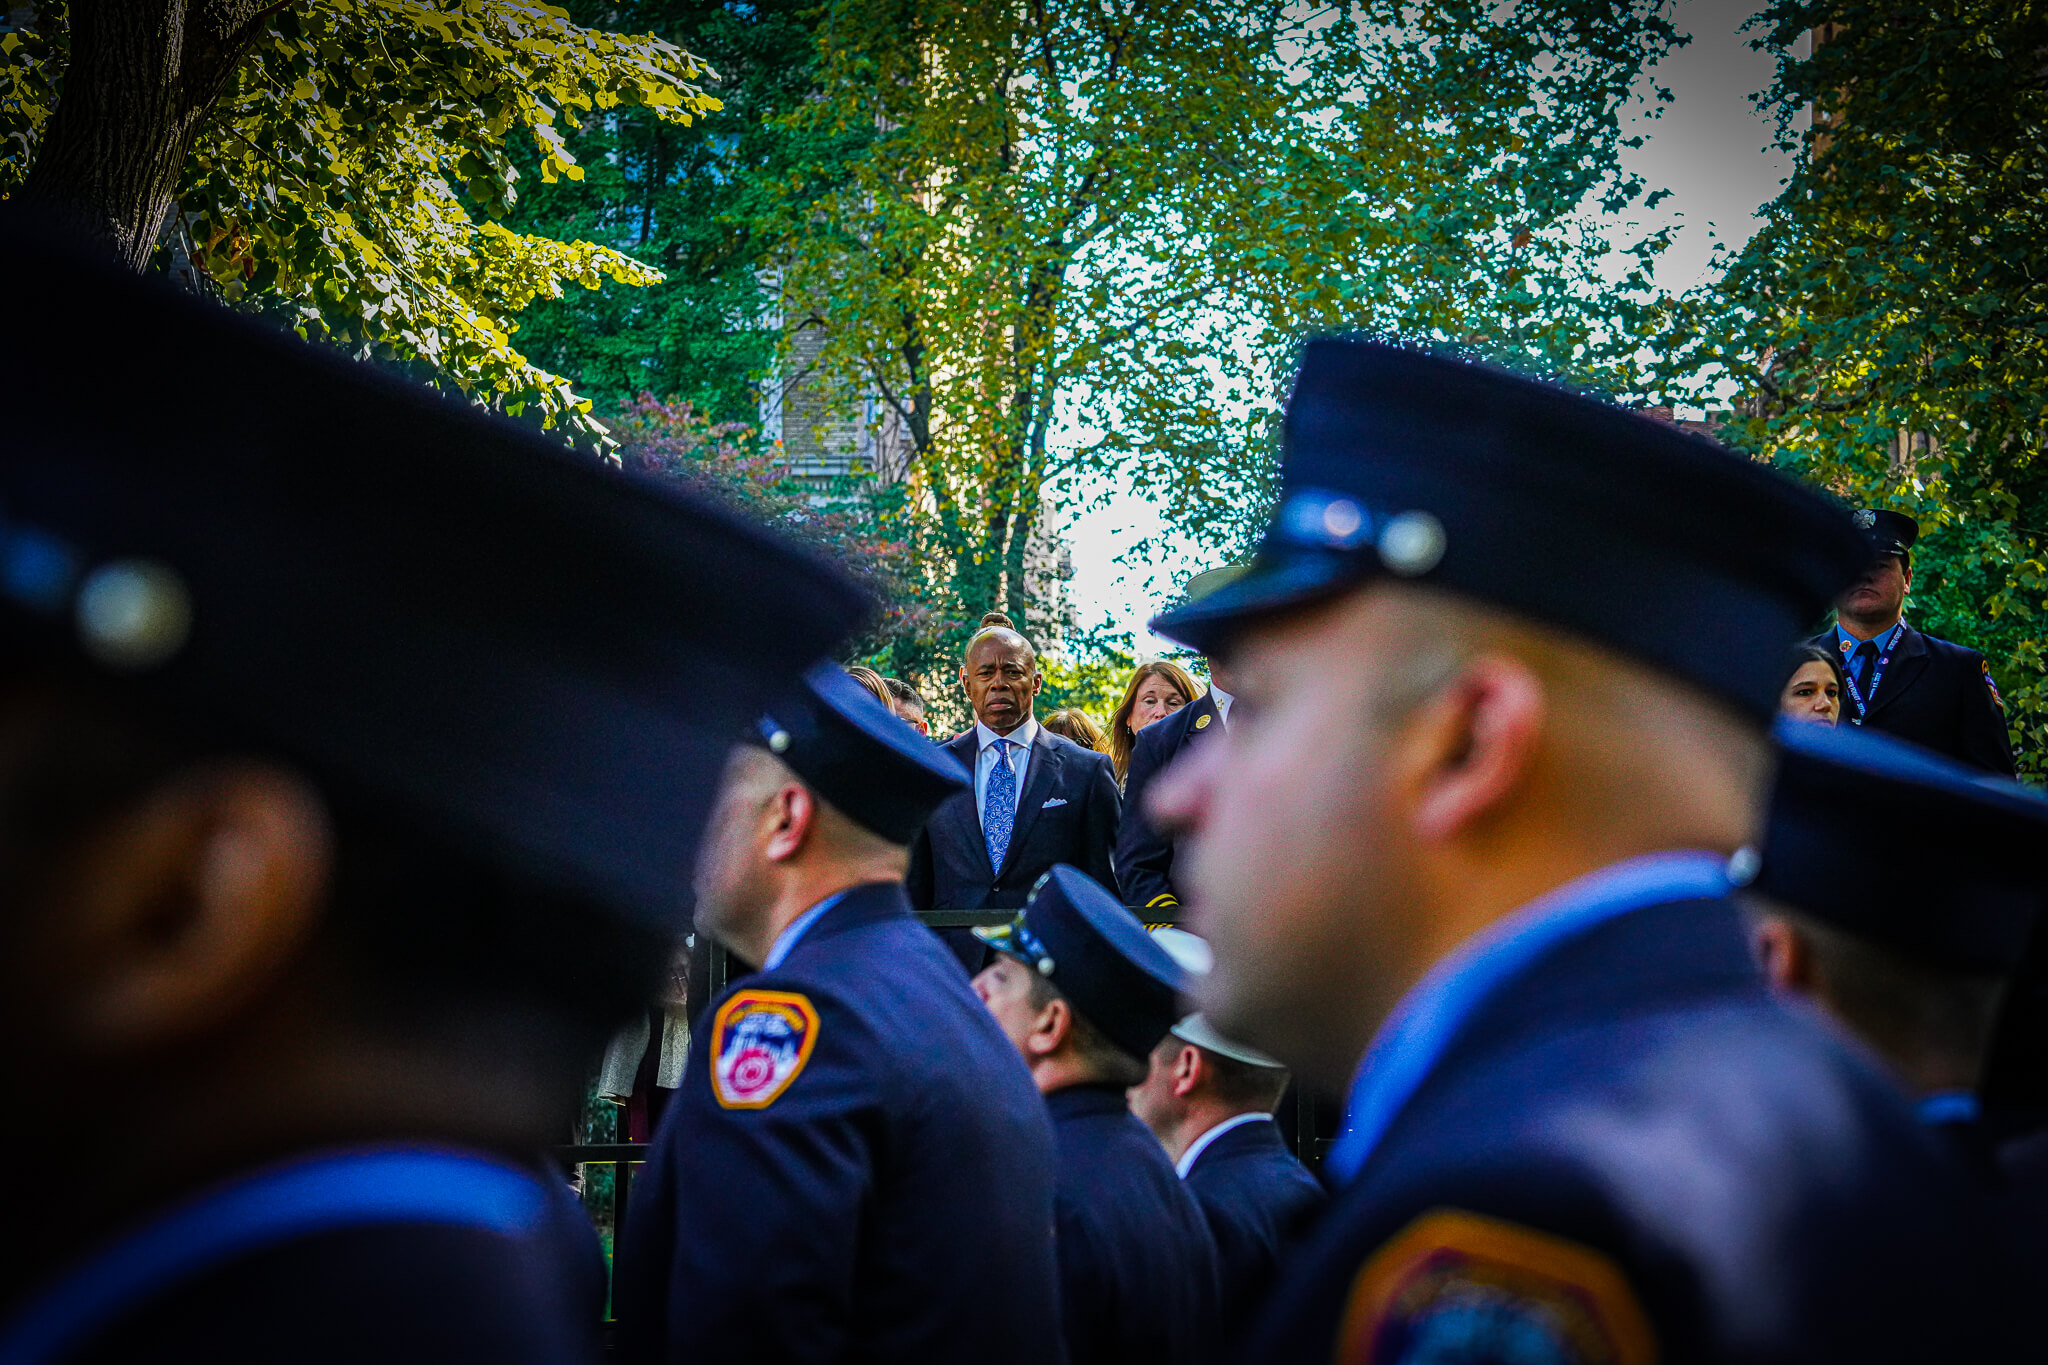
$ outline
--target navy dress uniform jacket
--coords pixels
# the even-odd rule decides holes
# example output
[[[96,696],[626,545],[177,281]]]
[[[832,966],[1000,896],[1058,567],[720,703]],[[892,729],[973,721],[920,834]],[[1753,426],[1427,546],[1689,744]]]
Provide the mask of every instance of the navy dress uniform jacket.
[[[898,883],[856,886],[811,925],[778,968],[742,979],[711,1004],[692,1037],[687,1073],[633,1190],[614,1292],[622,1359],[639,1362],[696,1361],[1057,1362],[1060,1357],[1053,1219],[1053,1138],[1042,1101],[1019,1057],[939,942],[911,916]],[[999,1321],[990,1317],[991,1295],[1005,1305]]]
[[[912,845],[906,884],[912,908],[924,913],[932,910],[1021,909],[1034,883],[1057,862],[1072,865],[1114,892],[1118,887],[1112,859],[1122,808],[1109,756],[1082,748],[1040,726],[1037,733],[1008,848],[1000,868],[992,868],[972,787],[941,803]],[[947,930],[941,934],[970,972],[979,967],[986,947],[967,930]],[[945,743],[971,774],[976,768],[978,731],[973,728]]]
[[[1143,798],[1153,778],[1172,763],[1185,748],[1223,730],[1223,724],[1212,693],[1207,693],[1138,733],[1130,759],[1124,793],[1124,815],[1115,850],[1115,865],[1126,904],[1153,910],[1175,907],[1181,902],[1173,878],[1175,841],[1152,825],[1144,813]]]
[[[1222,1326],[1226,1339],[1238,1332],[1269,1291],[1283,1250],[1302,1236],[1327,1201],[1327,1192],[1286,1146],[1276,1122],[1257,1119],[1224,1132],[1202,1150],[1188,1170],[1184,1182],[1202,1210],[1217,1247],[1221,1280]]]
[[[1045,1096],[1057,1138],[1057,1230],[1062,1319],[1069,1365],[1184,1365],[1214,1358],[1218,1317],[1219,1272],[1213,1240],[1195,1199],[1184,1187],[1156,1138],[1129,1110],[1123,1088],[1081,1084]],[[991,1332],[1008,1332],[1018,1316],[1005,1306]]]
[[[1800,1007],[1775,1002],[1756,971],[1736,907],[1726,899],[1671,902],[1628,912],[1552,944],[1487,998],[1451,1042],[1295,1258],[1253,1332],[1247,1359],[1260,1362],[1664,1362],[1917,1362],[2010,1359],[1998,1342],[2002,1263],[1993,1265],[1983,1212],[1964,1178],[1877,1067]]]
[[[1905,622],[1863,724],[1984,770],[2012,777],[2016,771],[2002,706],[1982,653],[1917,631]],[[1807,641],[1847,663],[1832,630]],[[1845,722],[1855,702],[1844,692]]]
[[[408,1213],[403,1195],[378,1200],[362,1215],[311,1214],[329,1227],[228,1237],[239,1249],[225,1257],[211,1254],[207,1235],[185,1236],[188,1246],[160,1264],[161,1275],[124,1285],[121,1274],[87,1269],[94,1289],[119,1286],[70,1345],[37,1350],[11,1333],[20,1324],[0,1322],[0,1358],[10,1362],[62,1361],[69,1365],[183,1365],[197,1361],[257,1365],[280,1361],[349,1365],[370,1361],[409,1365],[474,1362],[478,1365],[598,1365],[605,1285],[603,1257],[589,1218],[557,1171],[525,1176],[538,1216],[517,1232],[447,1220],[426,1209]],[[173,1220],[224,1201],[201,1196],[168,1215]],[[301,1192],[272,1204],[316,1209],[325,1201]],[[373,1173],[354,1181],[380,1187],[383,1178]],[[241,1220],[231,1213],[214,1228]]]

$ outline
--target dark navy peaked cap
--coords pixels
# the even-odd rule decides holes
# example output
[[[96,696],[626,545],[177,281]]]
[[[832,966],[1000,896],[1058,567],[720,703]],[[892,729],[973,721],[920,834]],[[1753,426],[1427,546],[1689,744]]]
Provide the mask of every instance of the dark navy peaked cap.
[[[657,926],[682,915],[695,847],[733,737],[861,620],[865,598],[835,570],[656,479],[627,475],[546,437],[106,264],[86,262],[9,272],[11,315],[37,325],[0,328],[0,367],[12,397],[0,443],[0,646],[17,657],[63,658],[99,671],[210,732],[290,759],[493,861]],[[18,223],[0,222],[0,259],[47,262],[52,248]]]
[[[2007,779],[1989,777],[1891,737],[1851,727],[1784,721],[1778,725],[1779,765],[1761,851],[1737,854],[1730,876],[1762,896],[1936,968],[1987,975],[2012,973],[2019,965],[2033,927],[2048,902],[2048,875],[2041,856],[2048,847],[2048,800]]]
[[[1180,999],[1188,979],[1179,963],[1109,891],[1075,867],[1056,863],[1035,885],[1022,912],[1008,926],[974,931],[996,949],[1016,957],[1046,976],[1075,1009],[1121,1050],[1142,1061],[1181,1017]]]
[[[802,686],[774,705],[757,726],[758,743],[775,754],[835,808],[866,829],[894,843],[908,846],[936,807],[953,794],[972,786],[972,777],[956,757],[883,707],[869,691],[834,664],[821,662],[806,674]]]
[[[1161,616],[1153,628],[1206,653],[1218,652],[1247,620],[1329,596],[1381,575],[1442,587],[1625,653],[1714,694],[1765,723],[1776,711],[1785,647],[1811,628],[1867,562],[1868,550],[1845,512],[1825,498],[1703,437],[1551,384],[1481,365],[1365,340],[1327,337],[1308,344],[1287,409],[1279,504],[1248,576]]]
[[[1853,522],[1864,535],[1870,547],[1878,557],[1909,555],[1917,539],[1920,529],[1916,519],[1890,510],[1863,508],[1853,514]]]

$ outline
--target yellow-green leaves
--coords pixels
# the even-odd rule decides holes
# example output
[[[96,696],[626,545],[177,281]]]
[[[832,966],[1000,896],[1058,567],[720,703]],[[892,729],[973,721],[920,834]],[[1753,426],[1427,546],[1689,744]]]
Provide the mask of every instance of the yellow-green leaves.
[[[531,365],[515,346],[516,313],[534,299],[558,296],[565,285],[649,284],[661,274],[609,247],[512,232],[493,223],[515,200],[517,175],[503,145],[511,137],[533,137],[546,180],[583,176],[560,131],[590,110],[642,106],[682,124],[718,106],[697,84],[710,73],[691,54],[654,36],[617,34],[579,26],[560,8],[524,0],[312,0],[274,9],[216,105],[185,170],[171,232],[229,298],[291,315],[300,331],[385,360],[418,363],[480,402],[603,435],[565,380]],[[36,29],[0,40],[0,131],[9,159],[0,172],[0,194],[19,182],[53,101],[64,55],[63,6],[49,5]]]

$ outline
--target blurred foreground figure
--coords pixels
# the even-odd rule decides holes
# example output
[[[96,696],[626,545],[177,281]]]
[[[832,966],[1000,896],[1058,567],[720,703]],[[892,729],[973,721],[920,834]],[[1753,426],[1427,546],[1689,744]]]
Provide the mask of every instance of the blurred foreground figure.
[[[912,917],[901,880],[910,840],[934,807],[970,782],[961,764],[870,698],[838,668],[819,666],[800,695],[776,703],[728,768],[697,873],[697,925],[761,970],[730,987],[699,1020],[683,1085],[632,1198],[615,1296],[623,1358],[635,1362],[1057,1362],[1060,1356],[1051,1129],[1031,1078],[943,943]],[[1004,1317],[992,1324],[985,1294],[1000,1284]]]
[[[1999,1007],[2048,903],[2048,801],[2018,784],[1991,778],[1877,734],[1785,728],[1767,827],[1756,853],[1739,854],[1734,868],[1753,916],[1760,956],[1773,985],[1812,999],[1875,1050],[1914,1099],[1923,1120],[1952,1143],[1966,1166],[1996,1194],[2038,1183],[2039,1171],[2010,1172],[2001,1158],[2011,1116],[1985,1112],[1980,1093]],[[2015,1191],[2037,1218],[2048,1213],[2048,1187]]]
[[[1343,1187],[1302,1254],[1291,1259],[1248,1348],[1253,1361],[1435,1362],[1876,1361],[1988,1358],[1966,1184],[1885,1075],[1816,1019],[1773,998],[1755,963],[1723,870],[1758,818],[1785,649],[1862,565],[1866,551],[1844,514],[1767,470],[1691,435],[1545,384],[1381,344],[1328,339],[1310,344],[1289,406],[1280,505],[1249,576],[1160,620],[1155,628],[1227,663],[1238,698],[1229,730],[1157,779],[1153,813],[1189,833],[1179,858],[1216,965],[1196,994],[1209,1021],[1333,1087],[1352,1082],[1343,1132],[1325,1170]]]
[[[0,439],[0,907],[0,1165],[12,1174],[0,1267],[0,1361],[576,1361],[594,1356],[603,1285],[595,1238],[543,1151],[565,1131],[596,1050],[660,988],[697,835],[735,728],[858,619],[854,590],[758,533],[498,420],[125,275],[84,266],[11,275],[9,306],[37,326],[0,329],[0,366],[14,395]],[[53,249],[0,227],[0,260],[49,261]]]
[[[1125,1092],[1147,1075],[1146,1056],[1175,1022],[1184,972],[1105,888],[1071,866],[1056,865],[1039,880],[1021,914],[1008,927],[975,930],[996,951],[973,985],[1010,1042],[1023,1057],[1052,1117],[1056,1140],[1056,1214],[1061,1313],[1069,1365],[1187,1365],[1216,1358],[1219,1276],[1214,1243],[1203,1215],[1156,1139],[1130,1111]],[[1014,1329],[1007,1313],[989,1329],[998,1336]]]
[[[1287,1069],[1271,1057],[1221,1036],[1199,1012],[1184,1016],[1150,1053],[1147,1078],[1128,1093],[1131,1109],[1156,1135],[1201,1208],[1218,1247],[1224,1339],[1234,1338],[1269,1291],[1283,1248],[1299,1237],[1326,1202],[1326,1191],[1289,1150],[1273,1117],[1290,1080]],[[1207,973],[1213,961],[1206,944],[1197,936],[1173,927],[1151,931],[1193,978]]]

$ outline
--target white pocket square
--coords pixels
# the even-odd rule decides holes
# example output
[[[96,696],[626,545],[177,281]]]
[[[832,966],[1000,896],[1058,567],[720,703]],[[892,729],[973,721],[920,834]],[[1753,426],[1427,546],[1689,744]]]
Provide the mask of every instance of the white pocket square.
[[[1054,797],[1046,800],[1040,809],[1048,809],[1067,804],[1066,798]]]

